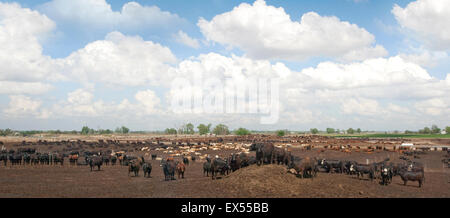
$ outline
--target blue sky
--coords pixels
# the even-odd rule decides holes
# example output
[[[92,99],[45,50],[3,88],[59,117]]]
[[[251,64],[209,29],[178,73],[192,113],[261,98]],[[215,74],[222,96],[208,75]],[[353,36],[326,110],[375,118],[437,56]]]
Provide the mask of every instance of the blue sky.
[[[12,66],[0,68],[0,111],[0,128],[29,129],[79,129],[85,124],[95,128],[114,128],[123,124],[135,130],[157,130],[181,125],[186,122],[201,123],[224,123],[233,128],[243,126],[253,129],[280,129],[305,130],[312,127],[323,128],[332,127],[344,129],[352,127],[374,130],[418,129],[435,123],[443,127],[449,124],[450,101],[446,93],[450,87],[449,62],[450,39],[445,31],[449,28],[448,1],[410,0],[375,0],[283,1],[156,0],[142,1],[83,0],[77,1],[55,0],[12,1],[0,1],[0,43],[9,46],[0,53],[0,63]],[[247,114],[193,114],[177,115],[170,112],[169,104],[171,96],[170,82],[181,76],[190,76],[201,70],[205,78],[216,76],[223,79],[235,68],[252,75],[259,75],[261,69],[255,65],[267,66],[267,75],[280,75],[279,66],[284,65],[288,71],[288,76],[282,78],[280,119],[272,125],[260,125],[259,119]],[[121,11],[125,5],[131,12]],[[429,20],[431,24],[423,24],[424,20]]]

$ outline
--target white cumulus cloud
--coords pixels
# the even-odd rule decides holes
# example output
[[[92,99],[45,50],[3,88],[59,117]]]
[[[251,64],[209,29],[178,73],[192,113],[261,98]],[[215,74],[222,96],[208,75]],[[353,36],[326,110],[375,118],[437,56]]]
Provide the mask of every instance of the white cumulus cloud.
[[[392,11],[396,19],[402,27],[406,28],[416,33],[421,40],[424,41],[427,46],[435,50],[450,50],[450,1],[446,0],[418,0],[408,4],[404,9],[398,5],[395,5]]]
[[[201,30],[208,40],[214,41],[228,46],[237,47],[246,52],[250,57],[262,59],[269,58],[269,59],[302,60],[307,58],[316,56],[335,57],[345,60],[359,60],[387,55],[387,51],[380,45],[374,45],[375,41],[375,37],[363,28],[362,28],[333,16],[329,17],[320,15],[314,12],[309,12],[303,15],[299,21],[293,21],[283,8],[277,8],[273,6],[268,6],[264,0],[257,0],[252,5],[243,3],[236,7],[231,11],[215,16],[210,22],[202,18],[197,22]]]
[[[63,77],[53,70],[53,60],[48,56],[43,55],[40,42],[48,37],[55,28],[54,22],[45,16],[36,11],[31,10],[27,8],[22,8],[18,3],[4,3],[0,2],[0,93],[9,94],[32,94],[33,90],[37,93],[42,93],[50,90],[50,85],[45,83],[45,81],[53,81],[61,79]]]
[[[144,41],[140,36],[126,36],[119,32],[111,32],[105,38],[105,40],[100,40],[90,43],[83,48],[74,52],[66,58],[59,60],[59,66],[61,70],[69,74],[75,80],[83,82],[99,82],[114,85],[135,86],[153,84],[158,84],[167,78],[167,72],[169,68],[169,64],[176,62],[176,58],[168,48],[156,43],[149,41]]]

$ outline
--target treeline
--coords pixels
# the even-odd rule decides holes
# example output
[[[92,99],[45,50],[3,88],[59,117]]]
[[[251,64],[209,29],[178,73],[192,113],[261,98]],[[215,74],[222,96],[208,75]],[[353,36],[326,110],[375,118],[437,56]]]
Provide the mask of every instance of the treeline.
[[[28,136],[38,134],[75,134],[78,132],[74,130],[73,131],[69,131],[51,130],[45,130],[47,131],[41,130],[34,130],[20,131],[12,130],[8,128],[9,129],[0,129],[0,136]]]
[[[121,134],[126,134],[130,133],[130,129],[124,126],[116,128],[114,131],[109,129],[97,129],[97,130],[90,128],[87,126],[83,126],[81,130],[82,131],[70,130],[72,131],[50,130],[36,130],[18,131],[12,130],[8,128],[9,129],[0,129],[0,136],[29,136],[37,134],[53,134],[57,135],[62,134],[79,134],[83,135],[102,134],[114,134],[112,133]]]
[[[422,134],[441,134],[441,128],[440,128],[436,125],[433,124],[431,127],[425,127],[422,129],[417,130],[419,131],[413,131],[407,130],[406,129],[405,134],[413,134],[417,133]],[[446,134],[450,134],[450,126],[446,126],[444,129],[445,133]]]
[[[112,133],[121,134],[126,134],[130,133],[130,129],[124,126],[120,127],[118,127],[113,131],[109,129],[103,130],[105,129],[101,129],[95,130],[94,129],[87,127],[89,126],[83,126],[81,132],[79,133],[83,135],[96,134],[114,134]]]
[[[359,128],[356,129],[350,128],[346,130],[343,130],[331,128],[326,128],[326,130],[325,132],[329,134],[338,134],[342,133],[353,134],[358,133],[358,134],[362,132],[363,131]],[[311,128],[310,131],[310,133],[315,134],[317,134],[325,131],[321,131],[316,128]]]
[[[179,134],[193,134],[198,133],[201,135],[205,135],[211,133],[211,134],[220,135],[227,135],[231,134],[232,131],[230,131],[228,126],[224,124],[220,124],[216,125],[212,130],[212,124],[200,124],[196,127],[197,131],[195,131],[195,127],[192,123],[183,124],[183,125],[177,129],[173,128],[168,128],[165,130],[165,134],[172,134],[170,135]],[[252,132],[244,128],[240,128],[238,129],[233,131],[235,135],[248,135]]]

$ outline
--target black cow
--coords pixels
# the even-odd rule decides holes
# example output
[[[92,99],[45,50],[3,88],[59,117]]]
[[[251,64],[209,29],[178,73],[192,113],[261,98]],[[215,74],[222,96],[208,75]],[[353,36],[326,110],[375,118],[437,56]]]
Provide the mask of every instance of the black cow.
[[[111,156],[111,164],[114,166],[115,165],[117,161],[117,157],[115,156]]]
[[[163,172],[165,177],[165,181],[171,180],[175,180],[176,163],[175,163],[173,159],[171,159],[167,160],[163,159],[160,166],[163,168]]]
[[[258,164],[258,166],[262,164],[267,163],[271,164],[274,159],[273,154],[274,156],[274,145],[271,143],[265,143],[259,146],[255,146],[256,148],[256,157]]]
[[[185,165],[189,165],[189,159],[185,157],[183,157],[183,162]]]
[[[320,164],[320,165],[326,169],[328,173],[331,173],[337,170],[337,172],[342,173],[344,172],[344,163],[343,161],[335,160],[327,160],[323,159]]]
[[[392,180],[393,172],[391,167],[385,165],[385,166],[382,167],[381,172],[381,184],[384,185],[388,185]]]
[[[212,179],[218,178],[217,177],[218,173],[222,174],[220,175],[225,175],[229,169],[230,168],[227,160],[224,160],[220,158],[216,158],[212,161],[211,165],[211,169]]]
[[[8,156],[7,153],[1,153],[0,156],[0,161],[3,161],[4,162],[4,166],[8,166],[7,165]]]
[[[209,176],[209,172],[211,171],[211,161],[208,157],[207,161],[203,164],[203,174],[204,176],[206,172],[206,176]]]
[[[149,163],[145,162],[142,167],[143,167],[144,177],[146,177],[146,175],[149,179],[152,170],[152,166],[151,163]]]
[[[102,160],[105,165],[109,165],[109,163],[111,160],[111,156],[109,155],[102,155]]]
[[[241,155],[236,154],[232,154],[230,160],[230,165],[232,172],[233,172],[241,168],[241,161],[242,163],[240,156]]]
[[[277,164],[288,165],[290,158],[290,153],[289,153],[285,150],[284,149],[275,147],[273,153],[274,151],[274,159]]]
[[[350,171],[355,171],[359,179],[361,176],[363,179],[364,175],[364,174],[368,174],[371,181],[375,178],[375,170],[373,165],[368,165],[358,164],[354,165],[352,164],[350,168]]]
[[[91,170],[91,172],[96,165],[98,169],[99,172],[101,167],[103,163],[103,162],[102,158],[98,156],[91,156],[93,157],[88,157],[88,162]]]
[[[343,161],[344,167],[344,172],[347,174],[351,175],[355,173],[355,172],[350,171],[350,168],[352,164],[354,165],[358,164],[354,161]]]
[[[60,163],[62,167],[64,163],[64,156],[61,154],[54,154],[52,155],[51,155],[53,162],[54,166],[55,165],[59,163]]]
[[[418,181],[419,183],[419,187],[422,187],[422,185],[425,179],[423,171],[416,171],[418,172],[410,171],[406,171],[402,170],[399,174],[404,183],[404,185],[406,185],[408,181]]]

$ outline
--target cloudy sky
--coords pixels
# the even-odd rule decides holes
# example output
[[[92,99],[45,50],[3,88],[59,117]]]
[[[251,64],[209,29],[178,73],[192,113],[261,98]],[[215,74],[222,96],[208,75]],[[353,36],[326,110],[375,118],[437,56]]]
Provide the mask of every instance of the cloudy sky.
[[[304,130],[314,127],[321,129],[328,127],[344,129],[351,127],[366,130],[414,130],[435,124],[442,127],[450,124],[450,0],[383,0],[275,1],[179,0],[114,1],[110,0],[50,0],[10,1],[0,0],[0,128],[79,130],[84,124],[94,128],[112,129],[123,124],[133,130],[160,130],[169,127],[178,127],[184,123],[223,123],[232,128],[245,127],[252,129],[271,130],[279,129]],[[207,77],[235,78],[266,75],[280,80],[280,118],[276,124],[261,125],[259,116],[244,114],[175,114],[170,109],[171,81],[180,76],[189,76],[197,73]]]

